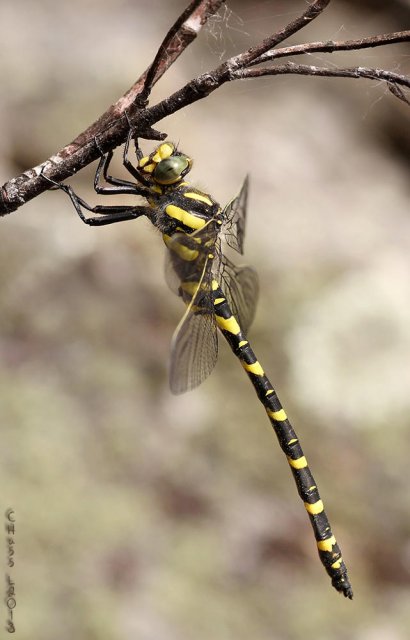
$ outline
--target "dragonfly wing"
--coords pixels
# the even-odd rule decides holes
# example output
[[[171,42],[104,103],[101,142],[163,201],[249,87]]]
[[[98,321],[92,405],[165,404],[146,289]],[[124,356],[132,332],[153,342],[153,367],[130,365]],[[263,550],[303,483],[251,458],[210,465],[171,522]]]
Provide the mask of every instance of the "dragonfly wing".
[[[243,250],[245,231],[247,206],[249,185],[249,176],[246,177],[238,196],[231,200],[226,206],[223,211],[223,216],[224,220],[223,231],[227,244],[233,249],[243,255]]]
[[[205,261],[202,272],[197,283],[190,279],[181,283],[181,288],[186,287],[188,294],[192,296],[185,313],[174,334],[171,347],[170,384],[172,393],[181,394],[200,385],[209,375],[216,364],[218,351],[217,328],[214,313],[214,308],[212,296],[212,259],[208,257]]]
[[[172,291],[178,295],[179,293],[180,279],[177,275],[174,265],[174,258],[170,251],[166,251],[165,260],[164,266],[165,280],[168,286]]]
[[[258,278],[255,270],[247,266],[237,266],[230,261],[226,256],[222,256],[220,271],[220,278],[222,289],[235,316],[238,320],[242,330],[246,333],[252,323],[255,313],[259,291]]]

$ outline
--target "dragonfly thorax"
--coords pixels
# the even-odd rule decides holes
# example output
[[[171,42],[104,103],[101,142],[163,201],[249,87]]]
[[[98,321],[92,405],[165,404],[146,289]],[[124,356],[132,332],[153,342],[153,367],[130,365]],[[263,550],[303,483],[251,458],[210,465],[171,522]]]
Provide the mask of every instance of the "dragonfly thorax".
[[[154,226],[158,228],[162,233],[171,236],[175,233],[181,233],[190,234],[198,231],[211,223],[220,226],[217,221],[220,216],[220,208],[210,195],[192,187],[187,182],[160,195],[155,195],[150,203],[153,209]]]

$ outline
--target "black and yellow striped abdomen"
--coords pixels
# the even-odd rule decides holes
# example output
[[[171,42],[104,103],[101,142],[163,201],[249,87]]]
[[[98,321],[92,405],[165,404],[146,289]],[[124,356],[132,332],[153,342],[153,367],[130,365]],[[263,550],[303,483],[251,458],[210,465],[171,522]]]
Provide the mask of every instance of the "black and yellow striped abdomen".
[[[281,404],[273,387],[256,357],[237,320],[233,315],[223,292],[215,280],[212,285],[216,323],[250,379],[257,394],[266,411],[282,450],[286,456],[296,484],[298,492],[309,516],[316,540],[320,559],[330,577],[335,588],[351,599],[353,595],[346,568],[339,547],[333,534],[316,484],[308,465],[298,438]]]

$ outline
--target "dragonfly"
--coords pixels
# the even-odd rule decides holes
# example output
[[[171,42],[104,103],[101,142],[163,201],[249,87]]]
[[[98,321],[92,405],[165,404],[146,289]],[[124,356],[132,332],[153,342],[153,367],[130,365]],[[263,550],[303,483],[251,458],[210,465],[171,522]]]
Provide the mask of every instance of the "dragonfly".
[[[274,388],[253,350],[247,336],[255,311],[258,295],[258,281],[255,271],[247,266],[238,266],[228,258],[224,249],[226,245],[239,254],[243,254],[249,183],[246,177],[238,196],[222,208],[212,196],[192,186],[185,178],[193,166],[192,158],[180,151],[174,142],[163,141],[148,155],[143,155],[137,138],[131,128],[123,152],[123,164],[134,180],[125,180],[108,174],[114,151],[102,154],[94,179],[94,189],[98,194],[143,196],[147,203],[143,205],[90,205],[74,192],[70,184],[52,183],[68,194],[81,220],[89,226],[101,226],[146,216],[161,233],[167,249],[166,277],[169,285],[185,302],[185,312],[175,331],[171,344],[170,385],[173,394],[179,394],[198,386],[208,377],[216,364],[218,352],[218,332],[224,337],[247,375],[265,411],[287,461],[312,526],[320,559],[336,590],[352,600],[353,592],[339,546],[333,533],[316,483],[309,467],[299,439],[285,412]],[[137,164],[130,159],[130,141],[134,143]]]

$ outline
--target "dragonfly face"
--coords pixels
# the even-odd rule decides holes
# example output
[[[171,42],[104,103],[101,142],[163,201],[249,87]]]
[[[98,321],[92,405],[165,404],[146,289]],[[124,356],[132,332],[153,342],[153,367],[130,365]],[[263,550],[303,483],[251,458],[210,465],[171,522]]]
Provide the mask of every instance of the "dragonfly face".
[[[144,177],[149,179],[153,184],[153,189],[156,193],[155,185],[159,185],[162,187],[174,187],[183,180],[184,176],[189,172],[192,166],[192,160],[187,156],[177,150],[173,142],[165,142],[160,145],[148,156],[141,158],[138,164],[138,168]]]

